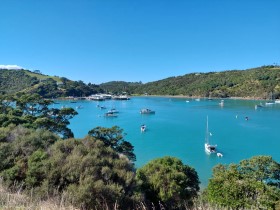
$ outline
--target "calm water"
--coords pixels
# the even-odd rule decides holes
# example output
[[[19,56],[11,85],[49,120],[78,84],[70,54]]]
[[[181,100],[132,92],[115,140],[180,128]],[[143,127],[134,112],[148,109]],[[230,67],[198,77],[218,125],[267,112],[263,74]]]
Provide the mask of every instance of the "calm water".
[[[238,163],[240,160],[249,158],[256,155],[271,155],[276,161],[280,162],[280,138],[279,134],[280,124],[280,103],[255,110],[254,106],[261,102],[250,100],[225,100],[224,107],[219,106],[220,100],[203,100],[197,101],[190,99],[183,99],[160,97],[134,97],[127,101],[120,101],[110,100],[102,102],[90,101],[78,101],[77,103],[61,102],[58,106],[76,107],[82,105],[83,109],[77,109],[79,115],[72,119],[70,127],[74,133],[76,138],[82,138],[93,128],[97,126],[110,127],[116,125],[122,128],[126,134],[125,139],[134,145],[137,158],[136,167],[140,167],[147,163],[152,159],[165,156],[173,156],[180,159],[185,163],[195,168],[199,175],[202,187],[206,186],[212,173],[212,167],[219,163],[225,164],[234,163]],[[210,143],[218,145],[217,150],[223,154],[223,158],[219,158],[215,155],[207,155],[204,150],[204,144],[206,125],[206,118],[207,114],[209,119],[209,130],[213,135],[211,136]],[[111,108],[115,108],[120,111],[117,118],[106,118],[102,116]],[[141,108],[149,108],[157,112],[153,115],[141,115],[139,112]],[[140,132],[140,124],[147,124],[147,129],[145,133]],[[108,109],[101,110],[96,105],[104,106]],[[246,116],[250,117],[248,121],[244,120]]]

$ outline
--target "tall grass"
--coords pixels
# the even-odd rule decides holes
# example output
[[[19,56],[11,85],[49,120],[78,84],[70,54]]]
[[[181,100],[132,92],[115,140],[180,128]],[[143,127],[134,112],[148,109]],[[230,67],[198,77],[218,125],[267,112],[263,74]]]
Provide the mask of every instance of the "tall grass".
[[[33,194],[27,195],[21,192],[21,188],[19,186],[17,191],[12,192],[3,186],[1,178],[0,180],[0,210],[84,210],[79,208],[75,207],[68,201],[63,198],[63,196],[60,196],[49,198],[46,200],[39,199],[32,195]],[[185,205],[182,210],[225,210],[225,209],[230,210],[229,208],[223,208],[216,206],[211,206],[207,203],[203,202],[199,199],[194,202],[194,205],[191,207]],[[136,204],[134,208],[136,210],[168,210],[160,203],[149,206],[141,201],[140,203]],[[101,209],[108,210],[121,210],[117,202],[116,202],[113,208],[109,208],[105,203],[102,208],[100,207],[91,207],[97,210]]]
[[[79,210],[71,205],[65,203],[63,199],[55,198],[50,198],[46,200],[42,200],[35,198],[31,195],[26,195],[22,193],[20,189],[16,192],[11,192],[3,186],[1,180],[0,183],[0,210],[31,210]]]

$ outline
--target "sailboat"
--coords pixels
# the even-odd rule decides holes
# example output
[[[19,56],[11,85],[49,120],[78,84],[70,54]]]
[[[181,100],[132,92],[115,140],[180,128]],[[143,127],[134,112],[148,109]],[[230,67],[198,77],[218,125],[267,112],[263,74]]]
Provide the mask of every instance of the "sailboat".
[[[208,115],[207,118],[206,129],[205,144],[205,151],[210,154],[212,153],[216,153],[216,149],[217,145],[211,145],[209,142],[209,137],[211,134],[208,129]]]
[[[271,91],[270,101],[268,101],[264,104],[267,105],[272,105],[276,103],[273,101],[273,95]]]

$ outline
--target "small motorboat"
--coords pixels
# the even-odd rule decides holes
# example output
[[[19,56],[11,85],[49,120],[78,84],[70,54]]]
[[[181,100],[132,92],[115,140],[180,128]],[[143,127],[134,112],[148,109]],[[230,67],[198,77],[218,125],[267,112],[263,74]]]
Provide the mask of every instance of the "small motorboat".
[[[102,109],[106,109],[106,107],[104,106],[100,106],[98,103],[97,108]]]
[[[142,124],[140,128],[141,132],[145,132],[146,130],[146,125],[143,124],[143,126]]]
[[[106,113],[105,113],[104,117],[117,117],[118,115],[116,113],[109,111]]]
[[[113,107],[110,111],[110,112],[115,113],[119,113],[119,111],[114,108]]]
[[[151,110],[147,108],[143,108],[145,109],[141,109],[140,112],[142,114],[155,114],[155,111]]]
[[[217,155],[219,157],[223,157],[223,154],[218,152]]]

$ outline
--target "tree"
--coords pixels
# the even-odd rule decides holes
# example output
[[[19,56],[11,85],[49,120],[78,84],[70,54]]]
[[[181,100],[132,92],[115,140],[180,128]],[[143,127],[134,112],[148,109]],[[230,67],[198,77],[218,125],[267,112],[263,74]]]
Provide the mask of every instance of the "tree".
[[[29,189],[40,186],[43,181],[46,177],[47,173],[46,172],[46,164],[48,157],[47,153],[41,149],[40,149],[36,151],[32,153],[32,154],[28,159],[28,168],[26,174],[26,178],[25,180],[27,185]]]
[[[16,96],[8,98],[9,97],[0,97],[0,109],[2,110],[2,114],[0,114],[0,126],[6,127],[11,124],[19,125],[23,125],[24,127],[46,129],[60,135],[64,138],[70,138],[74,136],[71,130],[67,126],[71,123],[68,121],[78,114],[73,108],[61,108],[63,109],[50,108],[50,105],[54,102],[50,100],[44,99],[38,94],[29,95],[31,94],[17,94]],[[16,104],[15,108],[13,105],[13,100]]]
[[[111,128],[106,128],[98,126],[88,132],[89,135],[95,137],[97,140],[101,140],[105,145],[106,146],[110,147],[113,149],[117,152],[123,154],[127,156],[129,160],[134,161],[136,160],[136,157],[134,153],[133,154],[134,148],[130,142],[125,141],[123,137],[123,130],[118,127],[119,126],[114,126]]]
[[[57,190],[65,195],[65,198],[71,200],[75,206],[77,206],[83,209],[113,209],[116,202],[120,205],[121,209],[130,209],[127,207],[131,206],[133,192],[135,184],[135,170],[133,164],[126,158],[118,154],[111,148],[104,145],[104,143],[89,136],[81,140],[71,139],[64,141],[59,141],[53,145],[50,149],[49,167],[47,171],[47,176],[42,187],[47,186],[45,195],[56,193]]]
[[[229,208],[240,209],[249,209],[253,208],[260,209],[275,209],[275,207],[280,200],[280,164],[275,161],[269,156],[257,156],[250,159],[241,161],[239,164],[222,165],[220,164],[213,168],[213,173],[212,177],[204,194],[205,198],[211,203]]]
[[[53,101],[44,99],[38,94],[17,94],[17,96],[13,98],[16,103],[16,108],[22,110],[24,114],[29,115],[38,116],[36,115],[42,114],[46,115],[46,114],[48,111],[48,106],[53,103]]]
[[[63,140],[49,131],[38,129],[28,129],[21,126],[10,125],[4,128],[0,128],[0,175],[3,180],[3,184],[7,186],[11,190],[20,188],[29,194],[31,190],[36,199],[42,199],[54,196],[62,196],[70,203],[82,209],[113,209],[114,205],[118,205],[121,209],[128,209],[133,206],[134,197],[133,192],[135,188],[135,171],[134,164],[126,157],[116,152],[110,147],[104,145],[104,143],[90,136],[78,140],[74,139]]]
[[[34,70],[33,72],[37,74],[42,74],[40,70]]]
[[[16,187],[14,183],[22,183],[22,187],[31,188],[39,184],[42,179],[44,173],[41,169],[42,164],[41,163],[46,157],[46,153],[50,146],[59,139],[59,137],[48,131],[40,129],[35,130],[31,129],[27,129],[20,125],[18,126],[11,125],[5,128],[0,128],[1,137],[0,146],[0,174],[3,180],[8,187]]]
[[[192,199],[196,197],[199,190],[199,180],[196,170],[187,165],[184,165],[181,160],[176,158],[167,156],[167,157],[160,158],[153,160],[146,165],[141,168],[137,170],[137,174],[136,177],[140,187],[140,191],[144,193],[148,201],[156,203],[160,201],[164,202],[168,209],[185,206],[191,204]]]

